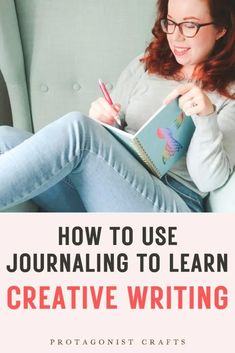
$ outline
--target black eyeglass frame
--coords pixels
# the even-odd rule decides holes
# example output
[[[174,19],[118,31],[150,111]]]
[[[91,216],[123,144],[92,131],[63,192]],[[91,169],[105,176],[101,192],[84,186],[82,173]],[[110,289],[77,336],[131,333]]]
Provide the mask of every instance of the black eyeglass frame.
[[[162,29],[164,33],[169,34],[173,34],[175,31],[176,27],[179,27],[180,32],[184,37],[191,38],[195,37],[200,29],[202,27],[214,24],[215,26],[215,22],[210,22],[202,24],[201,24],[194,22],[190,21],[186,21],[178,23],[174,22],[174,21],[167,18],[163,18],[161,19],[160,20],[160,24]],[[196,25],[197,29],[194,35],[192,36],[185,35],[183,32],[182,25],[182,24],[186,24],[185,23]],[[174,24],[174,28],[172,32],[168,32],[164,31],[162,23],[164,22],[162,21],[168,21]]]

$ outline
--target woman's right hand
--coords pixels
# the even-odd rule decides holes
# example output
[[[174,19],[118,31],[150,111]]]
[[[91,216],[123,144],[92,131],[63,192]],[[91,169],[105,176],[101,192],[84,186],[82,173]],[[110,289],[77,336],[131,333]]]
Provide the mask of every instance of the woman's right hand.
[[[92,102],[89,112],[89,117],[94,118],[92,119],[98,120],[107,124],[112,125],[116,123],[117,121],[118,115],[121,109],[121,105],[119,104],[115,104],[111,105],[106,101],[104,97],[99,97],[96,101]]]

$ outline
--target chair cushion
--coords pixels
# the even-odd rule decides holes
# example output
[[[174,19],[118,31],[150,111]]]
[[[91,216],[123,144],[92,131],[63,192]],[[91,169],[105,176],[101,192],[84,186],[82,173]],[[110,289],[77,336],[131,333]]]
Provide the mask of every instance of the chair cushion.
[[[208,199],[208,211],[215,212],[234,212],[235,210],[235,173],[233,173],[230,178],[224,186],[217,190],[210,193],[210,195]]]

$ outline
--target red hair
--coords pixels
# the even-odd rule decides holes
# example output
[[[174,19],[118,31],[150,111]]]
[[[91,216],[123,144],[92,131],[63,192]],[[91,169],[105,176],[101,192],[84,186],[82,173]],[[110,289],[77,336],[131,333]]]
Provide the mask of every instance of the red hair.
[[[210,91],[216,91],[224,96],[235,99],[233,92],[229,91],[229,85],[235,81],[235,0],[207,0],[209,5],[211,15],[213,20],[218,28],[226,28],[226,32],[224,36],[217,41],[213,50],[208,58],[196,66],[193,74],[193,78],[200,81],[203,89]],[[144,57],[140,61],[145,63],[146,69],[149,73],[157,74],[167,79],[173,79],[178,80],[182,79],[181,68],[183,67],[176,61],[174,56],[169,47],[166,34],[162,31],[160,23],[160,18],[166,18],[168,13],[168,1],[164,0],[157,0],[157,17],[152,31],[154,38],[146,49]]]

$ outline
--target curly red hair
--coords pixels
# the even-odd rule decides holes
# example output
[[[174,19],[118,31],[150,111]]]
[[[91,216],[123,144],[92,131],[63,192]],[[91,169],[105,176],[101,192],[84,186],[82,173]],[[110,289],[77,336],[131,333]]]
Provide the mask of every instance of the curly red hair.
[[[222,38],[217,41],[213,51],[207,59],[196,66],[193,74],[193,78],[200,81],[204,90],[211,91],[216,91],[222,95],[234,99],[234,92],[229,91],[229,85],[235,81],[235,0],[207,0],[209,5],[212,18],[218,28],[226,28],[226,33]],[[146,49],[144,57],[140,60],[146,65],[146,70],[150,73],[157,74],[167,79],[181,80],[181,65],[177,63],[174,56],[169,47],[166,34],[161,30],[160,19],[167,17],[168,9],[168,1],[164,0],[157,0],[157,17],[152,31],[154,38]]]

